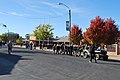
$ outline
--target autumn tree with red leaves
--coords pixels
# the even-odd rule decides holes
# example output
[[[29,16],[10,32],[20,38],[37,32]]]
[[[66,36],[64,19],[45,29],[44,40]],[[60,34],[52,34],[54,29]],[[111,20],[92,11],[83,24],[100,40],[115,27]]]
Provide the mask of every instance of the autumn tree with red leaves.
[[[105,25],[103,26],[104,34],[104,38],[103,43],[110,44],[112,44],[116,42],[119,35],[118,27],[115,25],[115,21],[110,18],[111,19],[107,19],[105,22]]]
[[[93,42],[99,44],[97,43],[101,43],[103,40],[103,32],[104,20],[102,19],[98,16],[98,17],[95,18],[97,19],[91,20],[91,22],[90,27],[86,29],[86,32],[84,32],[84,41],[89,43],[92,44]]]
[[[74,44],[78,45],[80,43],[80,39],[81,41],[83,37],[82,34],[82,29],[81,28],[79,29],[80,28],[76,25],[73,25],[72,29],[71,27],[71,37],[69,33],[69,36],[71,38],[71,42]]]
[[[89,43],[102,44],[100,43],[106,44],[110,44],[115,43],[116,40],[118,35],[118,29],[116,25],[115,26],[115,21],[111,19],[111,18],[106,20],[106,21],[98,16],[99,17],[97,17],[93,20],[91,20],[90,27],[86,29],[86,32],[84,32],[84,41]]]

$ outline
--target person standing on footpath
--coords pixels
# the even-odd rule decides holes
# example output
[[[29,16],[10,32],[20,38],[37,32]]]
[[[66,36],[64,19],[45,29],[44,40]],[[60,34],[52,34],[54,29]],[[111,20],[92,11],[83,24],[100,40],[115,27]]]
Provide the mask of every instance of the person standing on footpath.
[[[12,42],[10,40],[7,45],[8,49],[8,54],[11,54],[12,50]]]
[[[56,54],[56,46],[58,45],[54,44],[53,47],[54,54]]]
[[[2,48],[2,40],[0,40],[0,48]]]
[[[34,42],[33,47],[34,45],[34,49],[36,49],[36,42]]]
[[[73,49],[73,44],[71,44],[70,47],[69,53],[72,57]]]
[[[92,63],[92,59],[96,60],[95,61],[95,63],[97,63],[95,51],[95,45],[93,43],[90,48],[90,61],[88,62]]]
[[[30,50],[32,50],[33,44],[31,40],[30,45]]]

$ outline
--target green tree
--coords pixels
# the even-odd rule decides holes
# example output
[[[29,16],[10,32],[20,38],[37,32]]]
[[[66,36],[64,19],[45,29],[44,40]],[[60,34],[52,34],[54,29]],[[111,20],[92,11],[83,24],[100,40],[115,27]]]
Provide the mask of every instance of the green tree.
[[[51,27],[53,26],[48,24],[44,25],[40,24],[41,25],[37,26],[35,30],[33,31],[35,36],[36,36],[36,39],[39,40],[39,39],[42,40],[47,40],[53,38],[53,33],[51,32],[55,29]]]
[[[17,39],[16,42],[18,44],[22,44],[22,37],[21,37]]]
[[[5,33],[3,33],[0,37],[2,41],[6,42],[7,40],[7,34]]]
[[[30,34],[26,34],[25,36],[28,41],[30,37]]]

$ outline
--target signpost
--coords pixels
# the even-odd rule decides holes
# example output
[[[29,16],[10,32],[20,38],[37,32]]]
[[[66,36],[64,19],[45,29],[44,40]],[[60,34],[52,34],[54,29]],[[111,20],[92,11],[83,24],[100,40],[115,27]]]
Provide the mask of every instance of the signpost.
[[[66,31],[70,31],[70,25],[69,21],[66,21]]]

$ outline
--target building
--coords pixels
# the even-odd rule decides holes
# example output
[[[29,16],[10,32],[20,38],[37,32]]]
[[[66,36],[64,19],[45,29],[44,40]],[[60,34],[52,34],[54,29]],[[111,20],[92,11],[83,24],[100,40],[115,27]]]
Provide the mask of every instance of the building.
[[[50,45],[51,44],[61,44],[62,43],[69,44],[70,41],[69,41],[67,36],[59,37],[54,38],[49,40],[36,40],[36,36],[35,38],[34,34],[30,34],[29,39],[30,42],[31,40],[34,44],[34,41],[37,45],[38,46],[40,44]]]

